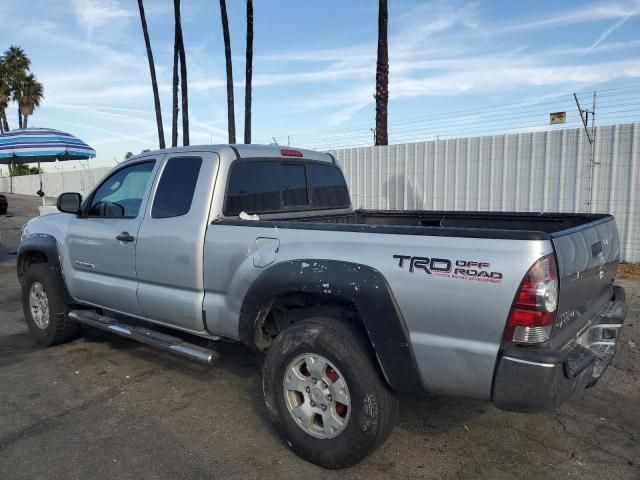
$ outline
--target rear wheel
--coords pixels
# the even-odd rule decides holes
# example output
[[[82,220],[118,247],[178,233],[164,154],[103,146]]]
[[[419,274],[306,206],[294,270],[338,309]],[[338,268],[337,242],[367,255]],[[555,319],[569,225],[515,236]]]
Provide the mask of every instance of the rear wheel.
[[[263,387],[266,403],[273,421],[285,441],[299,456],[322,467],[334,469],[347,467],[356,464],[370,454],[387,438],[394,426],[398,409],[397,400],[382,378],[374,359],[360,331],[352,325],[331,318],[317,317],[302,321],[288,328],[278,336],[269,350],[263,368]]]
[[[70,310],[70,306],[65,303],[64,298],[63,287],[59,282],[56,272],[46,263],[39,263],[30,265],[21,278],[23,311],[31,335],[37,343],[48,346],[65,342],[77,336],[79,329],[78,323],[68,318],[67,314]]]

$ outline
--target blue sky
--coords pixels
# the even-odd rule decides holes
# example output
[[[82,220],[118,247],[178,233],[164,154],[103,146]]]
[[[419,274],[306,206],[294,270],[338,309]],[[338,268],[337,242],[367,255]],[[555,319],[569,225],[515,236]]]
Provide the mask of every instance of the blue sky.
[[[389,123],[465,109],[547,98],[561,94],[640,83],[640,0],[602,1],[429,1],[389,0],[390,85]],[[0,49],[15,43],[25,49],[32,60],[32,70],[45,85],[45,102],[30,120],[30,126],[45,126],[73,132],[97,149],[96,166],[114,165],[127,152],[157,147],[157,137],[148,68],[135,0],[28,0],[3,0],[0,21]],[[373,0],[307,2],[254,0],[255,20],[253,115],[253,141],[270,142],[272,136],[283,144],[289,135],[309,140],[311,132],[355,132],[366,136],[375,119],[373,98],[377,36],[377,2]],[[224,55],[218,0],[181,0],[189,75],[191,144],[226,142],[226,102]],[[145,4],[160,86],[166,136],[170,137],[173,13],[171,0],[145,0]],[[228,0],[234,69],[238,139],[242,137],[244,94],[245,3],[240,0]],[[12,128],[17,126],[14,108],[8,112]],[[430,133],[416,130],[416,140]]]

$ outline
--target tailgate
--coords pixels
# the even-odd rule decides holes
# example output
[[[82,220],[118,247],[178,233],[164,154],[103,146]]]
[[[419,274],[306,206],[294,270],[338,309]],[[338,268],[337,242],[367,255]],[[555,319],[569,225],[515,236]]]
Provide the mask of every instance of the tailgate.
[[[613,295],[613,282],[619,265],[620,251],[618,234],[614,218],[609,215],[603,218],[569,229],[552,234],[552,240],[558,261],[559,282],[559,302],[551,342],[553,347],[560,347],[573,337]]]

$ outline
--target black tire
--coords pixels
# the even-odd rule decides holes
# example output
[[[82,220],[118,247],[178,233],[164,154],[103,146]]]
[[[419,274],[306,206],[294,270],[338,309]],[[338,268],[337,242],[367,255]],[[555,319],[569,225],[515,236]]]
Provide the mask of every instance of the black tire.
[[[365,458],[386,440],[395,425],[398,413],[398,401],[383,379],[363,333],[355,326],[333,318],[316,317],[303,320],[286,329],[277,337],[267,353],[263,368],[263,390],[268,411],[274,424],[285,441],[300,457],[319,466],[330,469],[345,468],[356,464]],[[287,368],[291,362],[302,354],[316,354],[325,357],[340,371],[348,388],[351,406],[348,420],[343,430],[334,438],[316,438],[299,426],[288,409],[285,397],[284,378]]]
[[[38,344],[49,346],[66,342],[76,337],[79,331],[79,323],[67,317],[67,313],[71,310],[71,306],[65,303],[64,285],[60,285],[59,276],[53,267],[46,263],[37,263],[30,265],[21,278],[22,290],[22,303],[24,315],[31,335]],[[40,283],[48,301],[49,313],[49,323],[43,328],[37,325],[30,306],[30,297],[31,287],[36,282]]]
[[[8,206],[6,205],[2,205],[4,206],[0,206],[0,215],[3,215],[7,213]]]

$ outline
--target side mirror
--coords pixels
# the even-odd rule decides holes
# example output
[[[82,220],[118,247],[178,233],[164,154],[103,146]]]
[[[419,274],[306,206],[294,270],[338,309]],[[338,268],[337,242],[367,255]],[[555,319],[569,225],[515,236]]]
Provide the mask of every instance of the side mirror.
[[[78,193],[66,192],[68,193],[63,193],[58,197],[56,206],[58,210],[64,213],[79,214],[82,200],[82,196]]]

